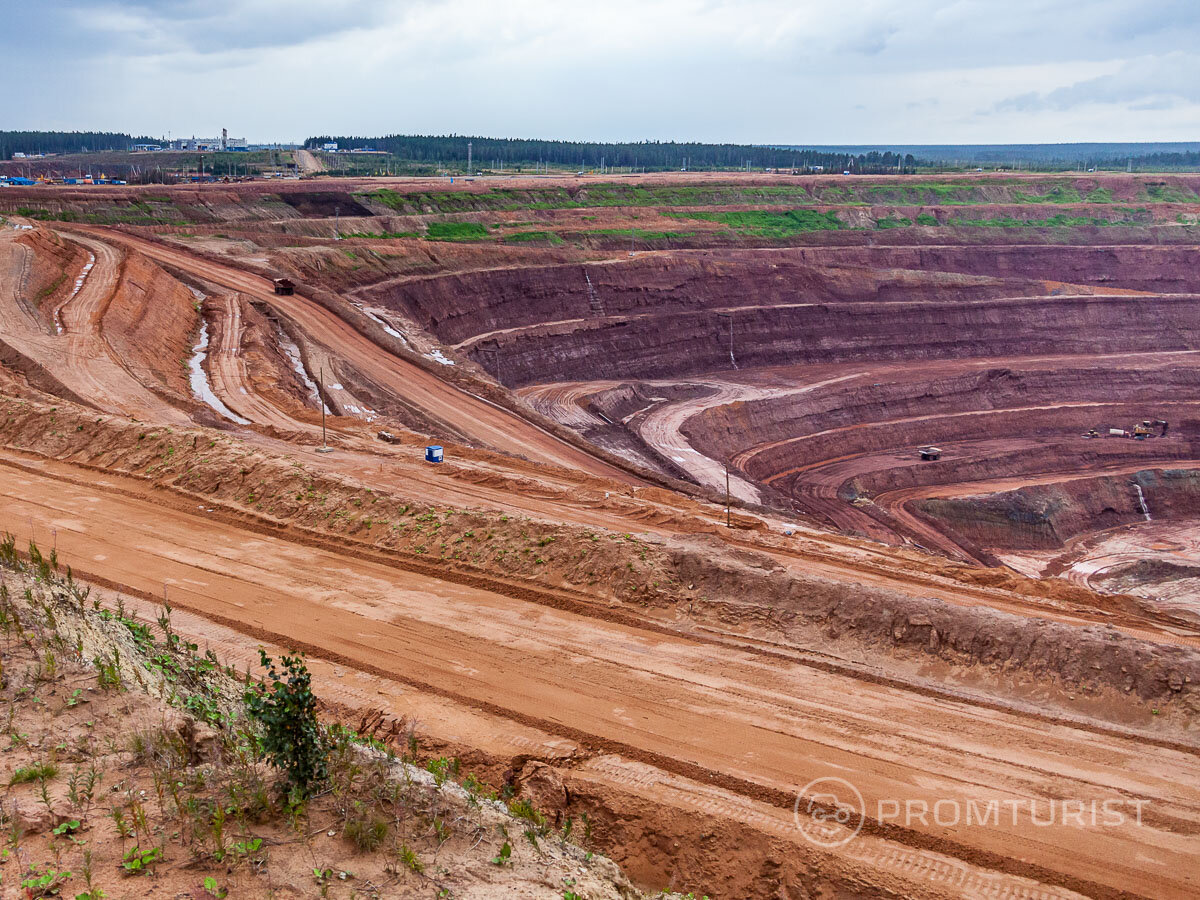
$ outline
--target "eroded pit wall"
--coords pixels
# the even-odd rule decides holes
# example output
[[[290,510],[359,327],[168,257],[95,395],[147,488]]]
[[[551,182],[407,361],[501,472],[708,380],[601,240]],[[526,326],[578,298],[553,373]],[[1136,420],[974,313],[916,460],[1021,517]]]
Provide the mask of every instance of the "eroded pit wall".
[[[178,362],[189,357],[200,317],[192,293],[181,283],[142,255],[131,253],[126,256],[120,289],[115,291],[103,315],[102,328],[107,341],[122,360],[148,386],[160,387],[177,397],[190,397],[190,389],[185,372]]]
[[[950,498],[931,498],[911,503],[911,511],[950,535],[997,550],[1026,550],[1057,549],[1078,535],[1145,521],[1145,509],[1152,509],[1155,521],[1200,517],[1200,471],[1185,469],[1150,469],[1130,474],[1108,475],[1037,485],[981,496]]]
[[[1200,367],[1186,364],[1154,366],[1150,379],[1146,363],[1116,359],[1109,367],[1065,360],[1054,368],[1031,368],[1029,363],[991,366],[930,379],[918,369],[901,381],[838,383],[810,392],[747,402],[738,406],[707,409],[690,420],[686,434],[701,441],[735,431],[738,427],[752,428],[757,443],[766,443],[853,426],[858,430],[876,423],[894,423],[900,420],[950,416],[959,413],[979,412],[988,414],[1005,409],[1036,407],[1040,405],[1142,403],[1149,412],[1164,404],[1200,394]],[[1094,413],[1098,422],[1112,418],[1104,408],[1097,408]],[[706,444],[707,449],[726,454],[733,448]]]
[[[817,303],[813,305],[735,310],[733,352],[739,367],[841,362],[1185,350],[1195,347],[1200,336],[1200,306],[1193,297],[1164,296],[1131,298],[1053,298],[1018,301],[983,301],[972,304],[907,304]],[[707,311],[602,320],[567,332],[549,328],[545,334],[499,334],[493,340],[504,362],[504,381],[510,385],[600,377],[662,377],[731,369],[727,320]]]
[[[448,344],[458,345],[510,386],[601,377],[642,378],[680,376],[731,369],[729,321],[718,312],[733,313],[733,356],[739,367],[811,363],[1056,354],[1188,350],[1200,341],[1200,305],[1193,296],[1071,296],[1020,280],[1006,282],[929,276],[838,272],[838,278],[801,266],[773,264],[766,259],[734,260],[690,254],[586,267],[596,295],[593,301],[581,266],[507,270],[409,281],[382,289],[372,301],[403,310]],[[921,266],[919,255],[908,263]]]
[[[806,248],[798,253],[799,260],[815,266],[834,265],[906,268],[1008,278],[1040,279],[1092,286],[1099,290],[1112,287],[1156,293],[1200,293],[1200,268],[1196,266],[1197,248],[1189,245],[1159,245],[1160,235],[1115,228],[1079,229],[1080,236],[1090,236],[1095,245],[1011,243],[1011,238],[1000,234],[991,245],[887,246]],[[1195,228],[1178,229],[1178,241],[1193,243],[1200,238]],[[1040,234],[1032,234],[1027,240],[1045,240]]]
[[[841,302],[966,301],[1043,293],[1041,284],[927,272],[871,271],[850,267],[814,268],[799,261],[794,250],[771,252],[694,251],[673,255],[652,255],[600,263],[513,268],[415,279],[383,286],[366,293],[371,302],[403,312],[447,343],[457,344],[497,332],[568,321],[600,321],[608,317],[656,316],[752,305],[766,307],[813,302]]]
[[[837,457],[938,442],[1077,435],[1107,423],[1127,427],[1137,420],[1164,418],[1177,424],[1200,415],[1200,373],[1194,365],[1148,366],[1116,359],[1111,369],[1098,365],[1069,366],[1053,370],[998,367],[931,380],[915,377],[907,381],[859,384],[705,409],[685,423],[683,432],[698,450],[720,459],[743,453],[745,471],[760,481],[787,469],[801,467]],[[1139,443],[1134,449],[1143,452],[1147,446]]]

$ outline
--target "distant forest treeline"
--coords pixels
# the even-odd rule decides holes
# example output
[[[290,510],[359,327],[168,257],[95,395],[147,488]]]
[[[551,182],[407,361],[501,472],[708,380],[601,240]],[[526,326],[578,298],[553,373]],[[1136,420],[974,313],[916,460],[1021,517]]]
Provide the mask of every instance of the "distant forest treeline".
[[[14,131],[0,131],[0,160],[10,160],[14,151],[28,154],[43,153],[61,154],[117,150],[122,151],[129,150],[134,143],[157,142],[157,139],[134,137],[126,133],[96,132]]]
[[[1169,170],[1194,171],[1200,169],[1200,152],[1185,152],[1181,153],[1158,153],[1145,156],[1132,158],[1133,167],[1153,171],[1165,171]]]
[[[690,170],[737,169],[748,164],[754,170],[822,167],[827,171],[852,171],[863,175],[946,168],[1000,167],[1050,171],[1096,167],[1109,170],[1131,167],[1135,171],[1200,171],[1200,142],[1087,144],[770,146],[647,141],[619,143],[490,138],[470,136],[390,135],[381,137],[310,137],[304,146],[313,149],[335,140],[341,149],[373,148],[422,166],[465,170],[469,141],[476,167],[491,168],[497,166],[531,168],[539,162],[560,169],[611,167],[615,169],[679,170],[686,164]],[[0,160],[10,160],[15,152],[64,155],[69,154],[128,150],[136,143],[160,143],[162,139],[114,132],[13,131],[0,131]]]
[[[911,170],[919,163],[913,156],[874,150],[859,154],[748,145],[659,142],[608,143],[518,139],[501,139],[470,136],[391,135],[382,137],[321,136],[307,139],[305,147],[318,150],[325,142],[336,142],[340,149],[376,149],[409,160],[465,169],[470,141],[474,163],[481,168],[490,168],[500,162],[509,167],[529,167],[542,163],[557,167],[594,169],[600,167],[664,170],[738,169],[748,164],[753,169],[773,168],[780,169],[821,166],[828,170],[847,170],[871,174]]]

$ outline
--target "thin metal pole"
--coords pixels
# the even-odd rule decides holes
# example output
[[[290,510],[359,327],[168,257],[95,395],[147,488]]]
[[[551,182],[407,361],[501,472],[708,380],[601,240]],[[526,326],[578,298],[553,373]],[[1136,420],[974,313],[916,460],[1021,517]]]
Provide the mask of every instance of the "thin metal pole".
[[[730,499],[730,476],[728,463],[725,464],[726,488],[726,502],[727,524],[727,528],[731,526]]]
[[[326,409],[323,391],[323,363],[320,367],[318,383],[318,399],[321,406],[322,426],[322,450],[327,449],[326,430]]]

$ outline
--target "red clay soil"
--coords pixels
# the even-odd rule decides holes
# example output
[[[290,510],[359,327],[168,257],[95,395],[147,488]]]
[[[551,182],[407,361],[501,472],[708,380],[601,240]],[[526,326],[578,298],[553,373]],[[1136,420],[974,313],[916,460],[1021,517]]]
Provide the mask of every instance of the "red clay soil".
[[[501,780],[539,783],[551,813],[593,816],[600,842],[642,884],[723,896],[1195,896],[1200,809],[1197,744],[1200,630],[1173,605],[965,563],[1013,549],[1065,554],[1095,531],[1137,521],[1139,500],[1185,526],[1200,450],[1194,238],[1158,203],[1136,228],[1072,229],[863,228],[806,235],[798,246],[627,251],[593,246],[507,248],[406,240],[329,245],[328,205],[380,186],[440,192],[444,181],[343,181],[169,192],[214,216],[197,237],[78,225],[0,233],[0,385],[6,393],[0,469],[0,527],[48,541],[77,575],[150,603],[166,589],[188,635],[247,661],[258,644],[307,649],[329,708],[417,719],[424,746],[464,755]],[[1045,827],[1005,815],[976,824],[889,815],[892,805],[1113,799],[1142,806],[1143,820],[1105,827],[1068,817]],[[862,835],[833,851],[805,842],[792,819],[795,799],[815,777],[834,773],[863,792]],[[1028,180],[979,179],[973,215],[1001,215]],[[46,191],[46,205],[127,204],[147,191]],[[1083,432],[1169,419],[1170,435],[1142,441],[1083,438]],[[218,404],[195,398],[185,372],[203,322],[209,343],[201,366]],[[1141,180],[1097,179],[1122,203],[1141,195]],[[268,275],[285,272],[303,282],[295,296],[275,296]],[[335,453],[314,454],[324,403]],[[441,467],[422,463],[419,450],[434,440],[449,451]],[[586,185],[592,181],[520,179],[513,186]],[[721,507],[726,463],[738,510]],[[605,210],[604,226],[631,222],[631,210]],[[942,459],[922,464],[915,449],[938,444]],[[833,182],[807,179],[815,203]],[[849,219],[883,211],[836,206]]]
[[[498,449],[627,481],[630,476],[559,440],[518,417],[483,400],[452,387],[427,372],[387,352],[342,319],[302,296],[276,296],[269,280],[111,231],[107,237],[122,244],[135,246],[148,257],[261,300],[289,317],[308,334],[335,348],[343,358],[382,385],[429,414],[435,420],[447,421],[467,434]]]
[[[790,839],[801,862],[815,859],[788,824],[797,786],[832,768],[855,784],[867,800],[864,841],[838,860],[838,870],[882,889],[898,876],[922,896],[944,884],[941,866],[897,867],[894,859],[950,858],[973,878],[1018,892],[1060,886],[1096,896],[1142,895],[1151,877],[1155,896],[1187,896],[1196,889],[1188,865],[1200,812],[1200,775],[1194,758],[1137,738],[1072,732],[1071,727],[963,704],[950,704],[758,655],[527,604],[496,593],[394,570],[390,565],[258,534],[240,534],[227,523],[144,496],[141,485],[115,480],[107,487],[23,471],[14,482],[7,467],[0,471],[4,519],[46,531],[56,526],[59,557],[85,576],[98,567],[109,573],[97,580],[151,598],[167,584],[173,605],[257,640],[302,648],[342,669],[364,673],[353,680],[361,687],[394,685],[449,701],[440,714],[459,741],[494,718],[579,746],[569,770],[581,778],[645,797],[659,810],[700,808],[713,817],[747,820],[775,841]],[[1036,829],[1004,820],[971,830],[891,821],[887,799],[968,802],[998,796],[1102,800],[1120,784],[1121,796],[1145,799],[1156,812],[1137,824],[1095,830],[1068,823]],[[680,873],[689,886],[719,872],[727,896],[766,896],[756,873],[736,864],[704,868]],[[974,734],[972,750],[964,753],[961,734]],[[1010,860],[1014,842],[1022,847],[1020,864]],[[113,533],[112,521],[128,523],[123,533]],[[16,527],[19,541],[29,538],[27,526]]]

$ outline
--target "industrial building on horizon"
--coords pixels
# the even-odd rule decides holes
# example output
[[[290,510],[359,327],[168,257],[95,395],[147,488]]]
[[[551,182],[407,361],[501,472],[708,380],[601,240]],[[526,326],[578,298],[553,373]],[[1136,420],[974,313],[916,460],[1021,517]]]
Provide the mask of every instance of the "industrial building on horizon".
[[[170,141],[168,146],[170,150],[209,152],[220,151],[249,151],[250,145],[246,138],[229,138],[227,129],[222,129],[220,138],[196,138],[193,134],[192,138],[181,138]],[[141,149],[138,145],[133,149]]]

